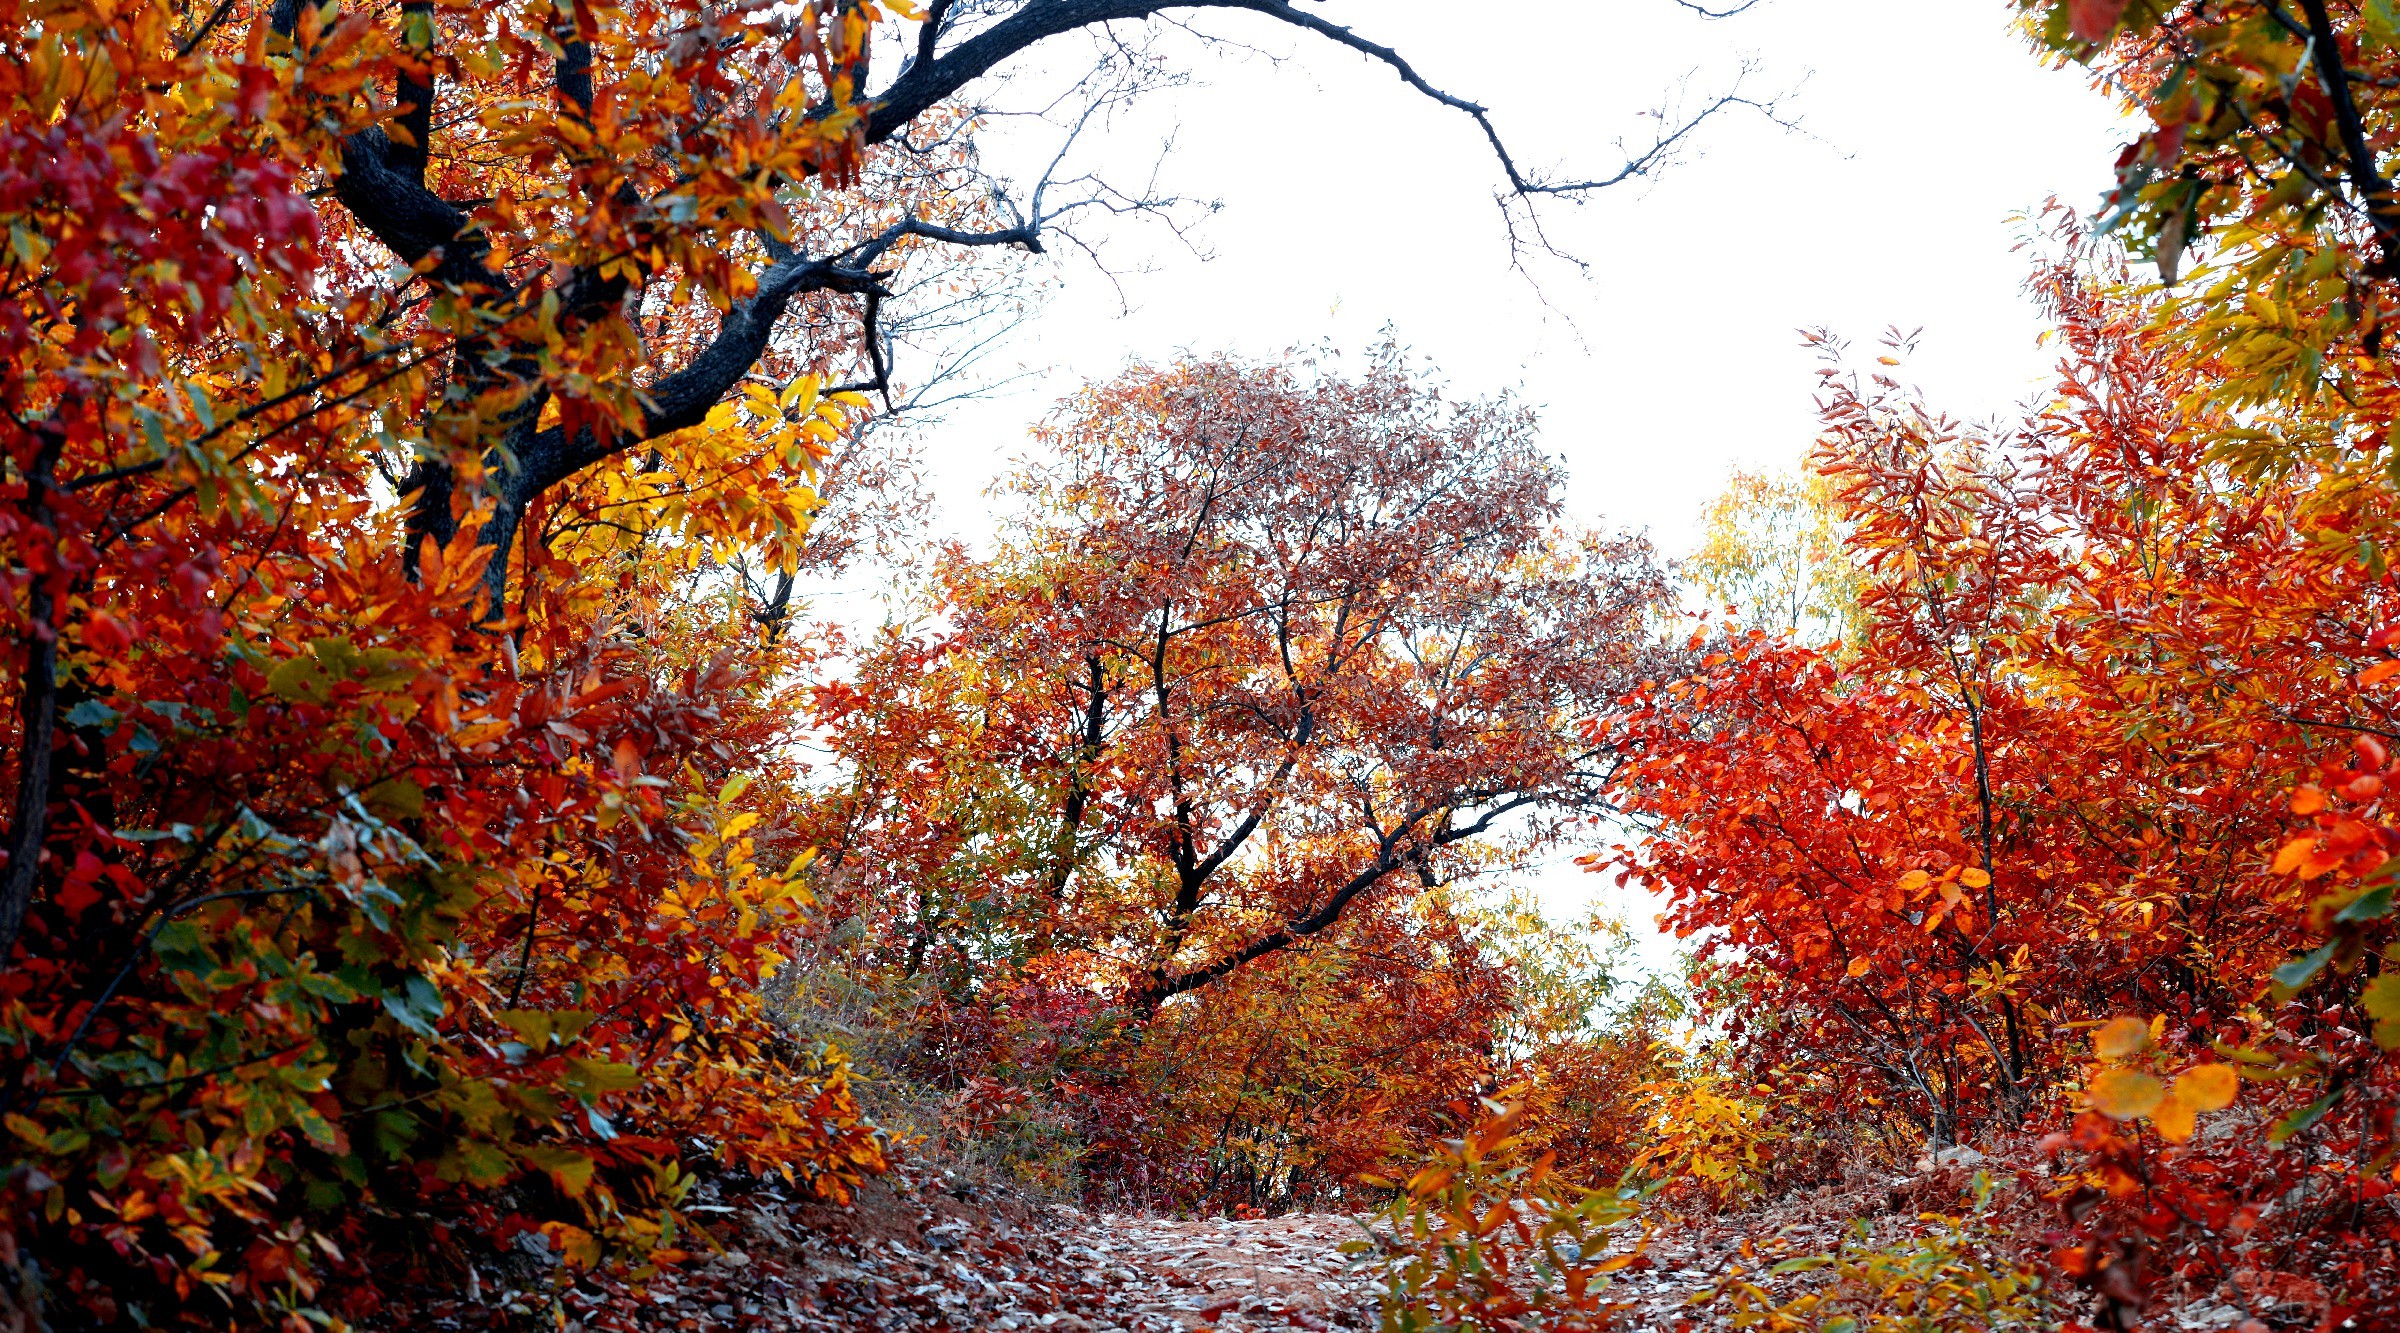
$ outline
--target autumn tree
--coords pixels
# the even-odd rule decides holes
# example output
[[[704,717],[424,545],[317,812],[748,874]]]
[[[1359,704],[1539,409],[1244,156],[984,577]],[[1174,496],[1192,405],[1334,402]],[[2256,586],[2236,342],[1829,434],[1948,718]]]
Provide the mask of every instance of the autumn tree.
[[[1572,834],[1603,798],[1616,755],[1578,732],[1654,663],[1647,624],[1665,583],[1641,540],[1576,532],[1560,521],[1557,465],[1538,450],[1531,413],[1505,400],[1449,402],[1387,344],[1354,376],[1331,364],[1198,361],[1136,369],[1071,398],[1038,432],[1043,449],[1010,483],[1023,515],[988,559],[952,551],[935,569],[924,616],[871,644],[852,677],[818,692],[834,768],[814,828],[835,906],[866,921],[866,950],[896,977],[930,976],[955,1005],[994,1003],[1026,978],[1107,996],[1149,1043],[1126,1060],[1228,1071],[1309,1114],[1311,1154],[1323,1158],[1352,1100],[1435,1106],[1491,1068],[1509,987],[1451,893]],[[1201,1125],[1231,1124],[1240,1089],[1203,1114],[1201,1088],[1160,1079]],[[1346,1157],[1352,1171],[1371,1164],[1378,1145]]]
[[[1354,904],[1399,882],[1442,883],[1472,868],[1482,846],[1537,847],[1600,801],[1614,756],[1573,731],[1636,679],[1650,657],[1642,633],[1663,586],[1640,540],[1569,532],[1558,525],[1558,468],[1535,447],[1531,415],[1503,400],[1452,404],[1416,380],[1395,347],[1384,346],[1361,374],[1211,361],[1137,370],[1078,395],[1039,434],[1048,452],[1016,478],[1027,516],[992,559],[950,558],[939,572],[940,648],[913,667],[924,682],[897,698],[947,697],[953,680],[976,681],[977,716],[934,715],[930,759],[997,745],[1024,792],[1007,892],[1042,948],[1079,950],[1143,1012],[1334,927]],[[866,669],[879,698],[830,698],[862,748],[893,707],[880,662]],[[887,857],[834,838],[826,854],[871,875]]]
[[[2177,692],[2203,682],[2210,700],[2247,697],[2301,734],[2290,746],[2239,736],[2222,752],[2261,798],[2287,796],[2300,832],[2281,843],[2269,869],[2300,878],[2248,901],[2275,914],[2257,923],[2278,944],[2199,971],[2256,994],[2274,1029],[2255,1051],[2262,1076],[2293,1078],[2315,1097],[2275,1127],[2276,1139],[2307,1145],[2226,1174],[2265,1192],[2296,1154],[2380,1153],[2388,1140],[2391,1050],[2400,1044],[2400,989],[2389,980],[2391,915],[2382,897],[2382,840],[2371,832],[2390,730],[2381,713],[2383,590],[2396,399],[2388,335],[2400,226],[2393,190],[2394,32],[2386,6],[2336,0],[2249,4],[2030,4],[2022,7],[2042,48],[2088,65],[2147,123],[2123,153],[2097,225],[2156,262],[2155,333],[2191,367],[2182,395],[2193,413],[2239,413],[2205,434],[2191,457],[2166,465],[2197,490],[2224,476],[2275,496],[2228,525],[2231,531],[2313,549],[2268,590],[2198,601],[2172,619],[2182,631],[2131,656],[2166,666],[2138,696],[2152,736],[2210,735],[2214,720],[2248,711],[2186,710]],[[2150,1207],[2153,1193],[2121,1188],[2128,1172],[2226,1204],[2206,1169],[2149,1171],[2138,1138],[2091,1119],[2075,1131],[2098,1187]],[[2084,1217],[2086,1275],[2126,1318],[2142,1284],[2106,1280],[2138,1268],[2162,1229],[2134,1224],[2114,1205]],[[2349,1212],[2330,1197],[2290,1218],[2291,1249],[2331,1268],[2332,1256],[2376,1243],[2358,1212],[2387,1182],[2345,1178]],[[2388,1316],[2394,1297],[2354,1271],[2329,1299]],[[2139,1087],[2146,1047],[2103,1062],[2116,1087]],[[2259,679],[2239,679],[2237,664],[2272,665]],[[2259,655],[2267,644],[2299,655],[2294,664]]]
[[[389,1302],[471,1285],[477,1250],[427,1239],[540,1237],[565,1262],[548,1297],[561,1320],[625,1307],[614,1281],[676,1256],[690,1147],[836,1195],[884,1160],[838,1055],[796,1046],[759,999],[810,899],[785,753],[806,646],[779,630],[791,575],[867,413],[908,400],[893,360],[941,293],[992,280],[970,255],[1036,249],[1104,197],[1040,179],[998,188],[975,154],[976,88],[1043,42],[1211,9],[1355,50],[1488,129],[1484,110],[1432,88],[1395,52],[1285,3],[935,3],[910,14],[868,3],[732,8],[685,3],[150,4],[14,4],[0,16],[0,214],[10,238],[0,290],[0,690],[9,720],[0,736],[0,1104],[15,1152],[0,1223],[8,1298],[83,1324],[389,1318]],[[1512,199],[1600,187],[1525,174],[1501,159]],[[1662,163],[1690,126],[1675,123],[1624,174]]]
[[[1779,475],[1736,469],[1703,510],[1701,543],[1680,569],[1705,610],[1727,614],[1729,622],[1812,644],[1847,642],[1856,632],[1859,577],[1838,520],[1830,481],[1814,470]]]
[[[2390,12],[2381,4],[2336,0],[2254,0],[2194,5],[2135,0],[2021,0],[2017,6],[2037,47],[2057,60],[2084,62],[2145,126],[2115,161],[2115,183],[2095,219],[2103,229],[2153,261],[2170,295],[2165,308],[2214,359],[2215,375],[2200,391],[2263,414],[2246,432],[2219,441],[2219,449],[2250,467],[2304,453],[2320,466],[2384,448],[2396,403],[2385,343],[2400,272],[2400,197],[2394,194],[2395,73],[2400,64]]]
[[[1956,428],[1889,381],[1831,380],[1816,465],[1834,486],[1866,584],[1858,655],[1841,661],[1764,635],[1730,645],[1689,679],[1645,692],[1619,725],[1630,753],[1628,805],[1657,822],[1631,869],[1676,894],[1675,927],[1700,936],[1737,983],[1715,998],[1750,1072],[1778,1090],[1789,1127],[1840,1133],[1878,1115],[1903,1119],[1935,1146],[2054,1127],[2077,1172],[2062,1267],[2092,1283],[2110,1320],[2132,1320],[2156,1284],[2194,1280],[2239,1244],[2266,1245],[2352,1311],[2390,1311],[2393,1293],[2370,1273],[2391,1228],[2363,1207],[2388,1193],[2393,1059],[2385,841],[2372,822],[2388,763],[2390,582],[2378,556],[2391,530],[2391,496],[2312,466],[2261,479],[2222,461],[2255,418],[2208,396],[2227,370],[2102,253],[2083,252],[2040,277],[2065,349],[2054,398],[2009,433]],[[2203,1138],[2198,1120],[2239,1100],[2243,1118]]]

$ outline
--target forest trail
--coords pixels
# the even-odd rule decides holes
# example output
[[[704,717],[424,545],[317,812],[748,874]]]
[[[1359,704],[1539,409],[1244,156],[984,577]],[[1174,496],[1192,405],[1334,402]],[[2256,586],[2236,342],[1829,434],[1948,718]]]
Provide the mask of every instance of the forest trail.
[[[1335,1213],[1299,1213],[1252,1219],[1180,1218],[1038,1206],[999,1192],[952,1188],[921,1178],[870,1182],[849,1208],[782,1198],[780,1190],[740,1191],[701,1208],[723,1253],[655,1279],[644,1296],[667,1326],[699,1330],[822,1329],[832,1333],[931,1333],[936,1330],[1046,1330],[1052,1333],[1174,1333],[1211,1328],[1225,1331],[1371,1329],[1377,1326],[1377,1280],[1340,1248],[1368,1235],[1363,1219]],[[1612,1291],[1627,1304],[1621,1326],[1632,1331],[1698,1326],[1688,1298],[1717,1278],[1738,1241],[1737,1226],[1686,1228],[1653,1237],[1640,1264],[1617,1274]]]
[[[855,1235],[829,1245],[823,1234],[790,1251],[774,1301],[749,1300],[722,1327],[790,1327],[773,1316],[797,1316],[805,1326],[879,1333],[944,1329],[1048,1330],[1052,1333],[1179,1333],[1183,1330],[1370,1329],[1376,1324],[1375,1288],[1369,1274],[1352,1266],[1339,1246],[1366,1234],[1359,1220],[1336,1214],[1294,1214],[1258,1219],[1178,1219],[1053,1208],[1017,1221],[982,1211],[952,1214],[937,1206],[924,1212],[914,1235]]]
[[[1377,1326],[1377,1282],[1339,1247],[1367,1236],[1363,1218],[1307,1212],[1255,1219],[1175,1218],[1056,1209],[1021,1232],[971,1230],[959,1221],[929,1229],[923,1249],[887,1240],[852,1258],[816,1257],[811,1314],[845,1331],[973,1328],[1079,1333],[1371,1329]],[[1689,1298],[1718,1279],[1738,1243],[1737,1228],[1700,1228],[1653,1240],[1641,1265],[1616,1274],[1611,1294],[1624,1303],[1619,1326],[1630,1333],[1709,1326]],[[884,1274],[885,1302],[876,1304],[873,1273]]]
[[[1366,1328],[1374,1326],[1375,1295],[1367,1274],[1351,1266],[1339,1246],[1366,1236],[1359,1220],[1337,1214],[1293,1214],[1257,1219],[1169,1219],[1132,1214],[1061,1214],[1062,1257],[1086,1261],[1100,1272],[1107,1303],[1081,1316],[1092,1330],[1121,1329],[1136,1333],[1214,1326],[1224,1330]]]

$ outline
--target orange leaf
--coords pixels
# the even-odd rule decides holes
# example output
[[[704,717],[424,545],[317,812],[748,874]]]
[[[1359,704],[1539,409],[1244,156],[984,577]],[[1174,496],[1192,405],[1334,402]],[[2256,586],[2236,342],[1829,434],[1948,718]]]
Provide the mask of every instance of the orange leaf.
[[[2152,1114],[2152,1123],[2162,1137],[2173,1143],[2187,1142],[2196,1130],[2197,1111],[2180,1080],[2159,1103]]]
[[[2326,802],[2322,790],[2314,786],[2303,786],[2295,791],[2290,806],[2291,812],[2296,815],[2311,815],[2324,810]]]
[[[2358,673],[2356,680],[2358,685],[2362,687],[2375,685],[2400,673],[2400,660],[2386,660],[2370,666]]]
[[[2103,1059],[2122,1059],[2139,1053],[2148,1045],[2150,1037],[2148,1025],[2136,1017],[2122,1016],[2112,1020],[2095,1031],[2093,1037],[2096,1054]]]
[[[2175,1096],[2188,1098],[2196,1109],[2206,1111],[2221,1110],[2232,1104],[2238,1094],[2239,1078],[2232,1065],[2221,1063],[2207,1063],[2193,1067],[2176,1080],[2173,1091]]]
[[[2279,851],[2271,867],[2273,874],[2290,874],[2301,868],[2315,849],[2316,839],[2314,835],[2303,835],[2287,841]]]
[[[2093,1078],[2087,1092],[2090,1106],[2116,1120],[2130,1120],[2152,1113],[2165,1098],[2166,1088],[2155,1076],[2130,1070],[2110,1069],[2102,1072]]]

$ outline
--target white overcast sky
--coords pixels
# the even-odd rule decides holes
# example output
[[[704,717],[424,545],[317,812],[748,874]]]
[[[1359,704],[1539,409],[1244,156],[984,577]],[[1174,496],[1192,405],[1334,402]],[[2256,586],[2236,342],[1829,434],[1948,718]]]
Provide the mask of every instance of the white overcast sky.
[[[1017,389],[951,414],[927,438],[946,530],[974,539],[990,521],[982,486],[1024,442],[1023,426],[1077,381],[1184,350],[1262,355],[1323,339],[1357,350],[1388,323],[1462,395],[1513,388],[1544,410],[1546,446],[1567,459],[1580,518],[1649,529],[1670,555],[1688,546],[1697,509],[1735,464],[1787,465],[1809,444],[1814,365],[1796,330],[1821,325],[1866,344],[1888,325],[1925,329],[1911,374],[1957,415],[2004,411],[2038,388],[2052,357],[2038,348],[2015,217],[2054,195],[2088,210],[2107,186],[2124,125],[2077,72],[2046,69],[2011,31],[2005,0],[1768,0],[1733,20],[1701,21],[1667,0],[1563,0],[1522,7],[1459,6],[1452,0],[1334,0],[1309,7],[1403,52],[1438,86],[1489,106],[1521,163],[1569,174],[1605,174],[1655,122],[1642,117],[1689,74],[1688,103],[1725,84],[1747,56],[1756,93],[1790,88],[1801,135],[1734,112],[1696,135],[1699,152],[1657,178],[1543,212],[1553,243],[1590,266],[1536,265],[1537,283],[1516,272],[1492,193],[1500,174],[1471,121],[1410,91],[1380,64],[1253,16],[1209,15],[1204,27],[1280,59],[1215,55],[1182,38],[1174,51],[1197,77],[1087,142],[1079,164],[1133,187],[1145,181],[1171,130],[1163,188],[1223,203],[1193,230],[1198,256],[1156,224],[1120,224],[1103,238],[1115,281],[1062,256],[1055,297],[993,358],[993,370],[1038,372]]]
[[[1550,240],[1589,267],[1541,266],[1538,287],[1516,272],[1492,194],[1500,174],[1472,122],[1406,89],[1385,66],[1253,16],[1209,16],[1205,30],[1254,43],[1259,55],[1224,57],[1175,38],[1195,77],[1087,144],[1081,164],[1138,187],[1173,131],[1163,188],[1223,202],[1194,232],[1204,258],[1158,227],[1120,226],[1105,238],[1116,281],[1063,261],[1054,296],[993,360],[992,370],[1031,373],[1018,389],[955,409],[926,437],[942,532],[980,540],[994,519],[983,487],[1025,443],[1023,427],[1076,382],[1187,350],[1261,355],[1320,340],[1359,350],[1387,323],[1461,395],[1512,388],[1543,410],[1546,447],[1566,460],[1578,519],[1648,529],[1670,557],[1690,548],[1698,509],[1734,465],[1786,466],[1812,438],[1813,363],[1796,330],[1823,325],[1863,345],[1889,325],[1925,330],[1909,373],[1957,416],[2003,413],[2038,390],[2053,357],[2038,347],[2015,218],[2054,194],[2088,212],[2105,188],[2127,128],[2078,72],[2047,69],[2011,31],[2006,0],[1768,0],[1732,20],[1704,22],[1666,0],[1563,0],[1524,6],[1461,5],[1452,0],[1312,0],[1309,8],[1403,52],[1437,86],[1487,105],[1523,165],[1603,175],[1656,123],[1641,117],[1688,77],[1686,105],[1725,85],[1746,56],[1754,93],[1787,89],[1802,135],[1736,113],[1700,131],[1696,153],[1652,182],[1624,185],[1585,205],[1546,208]],[[1564,867],[1543,876],[1544,897],[1563,907],[1599,884]]]

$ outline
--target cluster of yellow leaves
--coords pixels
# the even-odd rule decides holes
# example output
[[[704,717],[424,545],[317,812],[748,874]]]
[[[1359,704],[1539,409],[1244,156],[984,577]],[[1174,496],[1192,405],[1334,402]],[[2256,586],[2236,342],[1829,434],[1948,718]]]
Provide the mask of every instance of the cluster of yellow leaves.
[[[2223,1110],[2233,1104],[2238,1094],[2239,1077],[2232,1065],[2212,1061],[2194,1065],[2168,1083],[2149,1067],[2157,1062],[2151,1057],[2164,1016],[2148,1023],[2131,1016],[2120,1016],[2100,1026],[2093,1034],[2094,1052],[2102,1064],[2087,1083],[2085,1095],[2090,1107],[2119,1122],[2147,1118],[2162,1137],[2173,1143],[2187,1142],[2195,1132],[2199,1113]]]
[[[1745,1089],[1724,1074],[1706,1073],[1651,1083],[1641,1089],[1655,1104],[1649,1128],[1651,1143],[1634,1162],[1634,1173],[1661,1180],[1690,1179],[1722,1198],[1739,1198],[1755,1188],[1764,1150],[1783,1135],[1772,1125],[1763,1096],[1773,1090],[1763,1085]]]
[[[640,545],[646,558],[664,560],[682,570],[755,552],[775,571],[790,570],[820,505],[812,483],[832,447],[870,407],[857,392],[825,394],[818,376],[802,375],[776,391],[755,383],[745,384],[741,401],[717,405],[700,425],[662,436],[642,451],[626,454],[576,480],[560,497],[543,535],[548,551],[538,559],[548,568],[606,571],[608,557]]]

